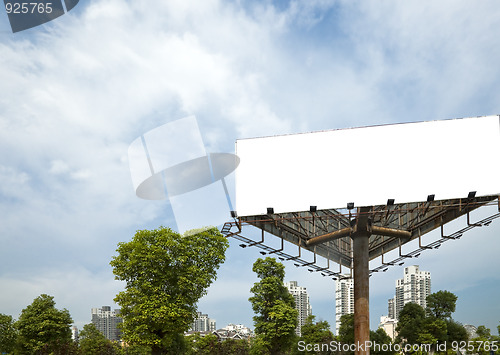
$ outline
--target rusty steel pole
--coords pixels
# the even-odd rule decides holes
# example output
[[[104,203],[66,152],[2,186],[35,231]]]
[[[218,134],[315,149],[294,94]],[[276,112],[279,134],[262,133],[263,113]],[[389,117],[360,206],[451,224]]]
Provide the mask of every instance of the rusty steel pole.
[[[369,224],[368,216],[369,208],[358,208],[358,216],[354,227],[354,231],[351,236],[353,240],[353,261],[354,283],[354,336],[356,348],[355,355],[369,355],[370,349],[366,346],[369,344],[370,336],[369,307],[369,240],[371,233],[371,227]]]

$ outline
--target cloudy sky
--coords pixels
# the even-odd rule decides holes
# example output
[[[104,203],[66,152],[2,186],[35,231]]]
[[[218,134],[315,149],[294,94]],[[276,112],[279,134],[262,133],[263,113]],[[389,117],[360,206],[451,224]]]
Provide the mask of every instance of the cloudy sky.
[[[496,89],[500,75],[500,4],[496,1],[346,1],[314,0],[280,1],[166,0],[153,3],[145,0],[83,0],[69,13],[45,25],[12,35],[6,13],[0,10],[0,313],[16,316],[41,293],[53,295],[59,308],[68,308],[78,328],[90,321],[90,308],[113,304],[113,299],[124,285],[114,280],[109,263],[118,242],[130,240],[136,230],[175,225],[169,202],[141,200],[135,196],[127,156],[128,147],[137,137],[158,126],[191,115],[196,115],[207,152],[233,152],[236,138],[372,125],[500,114],[500,91]],[[427,251],[418,260],[421,269],[432,272],[432,290],[450,290],[459,297],[455,318],[462,323],[488,326],[495,332],[500,320],[499,290],[500,221],[495,221],[490,227],[476,228],[459,241],[447,243],[438,251]],[[200,301],[200,311],[217,320],[218,327],[240,322],[253,328],[249,289],[256,280],[250,267],[259,255],[258,250],[241,249],[233,239],[226,260],[207,296]],[[334,324],[334,282],[287,264],[287,280],[296,280],[309,290],[314,314]],[[395,279],[401,277],[404,269],[397,267],[371,277],[371,326],[375,328],[381,315],[387,314],[387,299],[393,296]],[[476,168],[473,162],[464,162],[464,168]]]

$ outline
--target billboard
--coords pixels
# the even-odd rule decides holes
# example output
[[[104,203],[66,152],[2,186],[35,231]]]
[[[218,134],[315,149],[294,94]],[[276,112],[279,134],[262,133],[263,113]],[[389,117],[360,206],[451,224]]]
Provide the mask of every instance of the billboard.
[[[476,191],[476,196],[494,195],[500,193],[500,187],[498,158],[500,154],[500,116],[480,117],[376,126],[237,140],[236,153],[240,159],[240,164],[236,172],[236,210],[239,216],[265,215],[267,208],[272,207],[278,213],[309,210],[310,205],[321,209],[344,208],[351,202],[356,206],[386,205],[388,199],[394,199],[396,203],[425,201],[428,195],[435,195],[436,200],[464,197],[471,191]]]

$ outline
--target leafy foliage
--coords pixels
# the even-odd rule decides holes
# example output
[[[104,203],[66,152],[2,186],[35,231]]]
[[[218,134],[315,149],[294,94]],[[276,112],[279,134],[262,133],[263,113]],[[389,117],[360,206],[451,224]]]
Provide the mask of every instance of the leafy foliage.
[[[341,322],[338,333],[338,339],[341,343],[348,344],[353,344],[355,343],[354,338],[354,314],[346,314],[341,316],[340,320]]]
[[[42,294],[34,300],[32,304],[23,309],[19,319],[16,324],[19,334],[18,338],[19,350],[21,353],[34,354],[42,352],[56,352],[61,348],[68,347],[68,344],[72,343],[70,327],[73,321],[67,309],[57,310],[52,296]]]
[[[466,341],[468,337],[467,333],[463,325],[453,320],[451,316],[456,307],[457,296],[448,291],[439,291],[432,294],[427,297],[427,307],[426,312],[420,305],[413,303],[407,303],[400,313],[398,325],[396,329],[398,333],[396,341],[400,343],[413,344],[431,344],[432,348],[436,351],[436,344],[447,342],[446,348],[451,349],[452,342]]]
[[[426,298],[427,304],[427,312],[429,315],[439,319],[446,319],[451,318],[451,313],[455,312],[456,306],[456,302],[458,298],[456,295],[448,291],[438,291],[438,292],[431,294]]]
[[[12,316],[8,315],[0,314],[0,353],[10,353],[14,348],[16,342],[17,336],[17,332],[15,328],[14,323]]]
[[[393,351],[388,350],[384,351],[382,346],[383,344],[387,344],[388,345],[392,343],[392,341],[389,335],[382,329],[380,328],[375,331],[370,331],[370,341],[374,344],[378,344],[379,347],[374,347],[370,350],[370,354],[375,355],[392,355],[396,354],[396,351],[392,350]],[[387,347],[387,349],[392,349],[389,347]]]
[[[213,334],[202,336],[198,333],[196,333],[186,337],[187,348],[186,355],[248,355],[250,352],[248,339],[228,339],[221,341]]]
[[[334,340],[334,336],[330,330],[330,327],[327,321],[323,321],[315,322],[315,315],[309,315],[306,320],[301,330],[302,335],[300,340],[304,342],[304,344],[330,344],[330,342]],[[304,352],[299,352],[302,354],[327,354],[330,352],[318,351],[314,350],[310,351],[305,350]],[[321,348],[320,345],[317,346]]]
[[[264,259],[259,258],[253,265],[253,270],[261,280],[252,287],[251,292],[255,295],[249,298],[253,311],[257,314],[253,317],[255,325],[255,332],[257,336],[255,340],[255,345],[265,353],[276,354],[281,354],[290,348],[295,337],[295,331],[298,321],[298,312],[295,308],[295,302],[293,297],[283,284],[284,276],[284,266],[273,258],[268,257]]]
[[[408,303],[404,305],[404,306],[399,315],[399,320],[396,329],[398,333],[397,338],[396,338],[398,342],[404,342],[410,344],[418,344],[419,336],[423,333],[423,329],[425,316],[425,310],[419,305],[415,303]]]
[[[185,346],[183,333],[188,330],[195,316],[197,302],[205,294],[208,287],[216,278],[216,271],[225,259],[225,252],[228,246],[227,240],[214,228],[186,237],[164,227],[154,230],[139,230],[130,242],[118,244],[118,256],[113,257],[111,264],[116,279],[126,281],[126,289],[116,296],[115,301],[120,305],[123,322],[121,326],[123,340],[131,344],[138,344],[151,346],[153,354],[172,353],[181,353]]]
[[[109,340],[92,324],[86,324],[82,330],[79,335],[79,344],[80,352],[84,355],[100,354],[105,355],[112,355],[119,354],[114,344]]]

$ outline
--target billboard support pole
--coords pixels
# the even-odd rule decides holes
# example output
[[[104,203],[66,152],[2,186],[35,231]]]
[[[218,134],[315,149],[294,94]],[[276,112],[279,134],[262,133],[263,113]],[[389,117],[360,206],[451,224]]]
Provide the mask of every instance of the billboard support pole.
[[[351,236],[353,240],[354,297],[354,338],[356,346],[355,355],[369,355],[370,349],[366,346],[369,344],[370,336],[369,307],[369,240],[371,232],[370,222],[368,218],[368,213],[370,209],[366,207],[358,208],[358,217],[355,222],[354,231]]]

